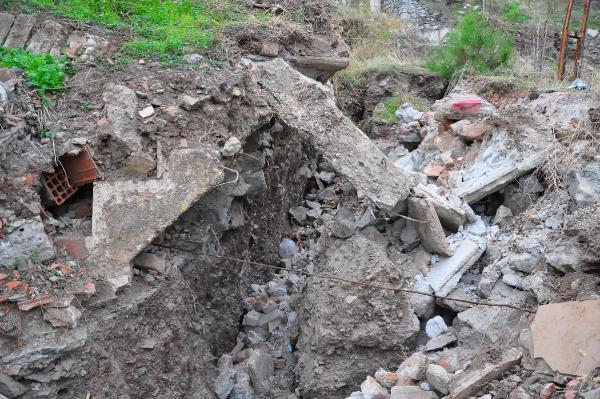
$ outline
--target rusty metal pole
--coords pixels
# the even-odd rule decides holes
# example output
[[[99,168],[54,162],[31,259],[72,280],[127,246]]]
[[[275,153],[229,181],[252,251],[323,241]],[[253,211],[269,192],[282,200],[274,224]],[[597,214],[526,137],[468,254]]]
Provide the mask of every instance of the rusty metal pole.
[[[583,13],[579,32],[577,34],[577,42],[575,56],[574,66],[575,78],[580,77],[581,59],[583,54],[586,32],[587,28],[587,24],[590,8],[591,0],[585,0],[583,7]]]
[[[559,54],[557,74],[557,80],[563,80],[565,72],[565,63],[567,47],[569,24],[570,24],[571,16],[573,5],[573,0],[568,0],[567,8],[565,14],[563,22],[563,28],[562,32],[560,49]]]

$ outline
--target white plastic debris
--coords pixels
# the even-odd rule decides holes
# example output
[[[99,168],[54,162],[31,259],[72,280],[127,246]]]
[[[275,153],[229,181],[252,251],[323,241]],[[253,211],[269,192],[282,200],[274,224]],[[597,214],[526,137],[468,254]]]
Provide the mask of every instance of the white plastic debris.
[[[586,83],[579,78],[578,78],[574,80],[568,88],[571,89],[584,90],[586,91],[591,90],[591,84]]]

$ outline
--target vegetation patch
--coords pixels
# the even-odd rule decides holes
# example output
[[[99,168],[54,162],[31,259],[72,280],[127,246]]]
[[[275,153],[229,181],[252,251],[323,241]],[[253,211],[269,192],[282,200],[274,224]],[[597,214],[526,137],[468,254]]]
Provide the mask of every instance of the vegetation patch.
[[[400,95],[391,97],[384,100],[376,109],[373,115],[373,120],[392,123],[398,122],[397,121],[396,111],[405,103],[410,103],[414,109],[421,111],[427,110],[428,106],[423,100],[409,93],[407,93]]]
[[[167,54],[179,55],[188,52],[206,49],[213,45],[224,27],[236,21],[243,20],[246,16],[241,6],[232,1],[205,0],[38,0],[25,0],[21,7],[27,6],[37,9],[46,10],[71,19],[99,24],[111,28],[131,29],[134,38],[123,45],[123,53],[137,57]]]
[[[525,11],[522,6],[519,2],[510,2],[505,5],[502,10],[500,14],[500,19],[508,22],[517,23],[525,23],[529,22],[533,17]]]
[[[448,35],[447,41],[441,46],[431,51],[426,64],[431,71],[440,73],[446,78],[450,78],[458,71],[465,67],[480,73],[488,73],[504,67],[510,67],[515,51],[514,41],[511,36],[496,29],[489,24],[484,15],[476,11],[471,11],[465,15]]]
[[[64,89],[64,84],[69,67],[68,61],[64,58],[54,57],[48,54],[44,55],[38,55],[19,49],[9,49],[0,46],[0,66],[10,68],[18,68],[24,71],[30,85],[37,90],[42,98],[47,91]]]

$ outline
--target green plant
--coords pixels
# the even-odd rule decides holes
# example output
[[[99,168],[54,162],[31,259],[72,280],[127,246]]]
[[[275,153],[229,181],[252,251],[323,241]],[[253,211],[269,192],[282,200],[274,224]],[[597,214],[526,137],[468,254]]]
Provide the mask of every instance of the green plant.
[[[480,73],[491,72],[501,67],[509,67],[515,52],[515,46],[511,36],[498,30],[491,26],[480,12],[472,11],[465,15],[448,35],[447,41],[439,47],[431,51],[428,57],[426,65],[431,71],[438,72],[446,78],[450,78],[459,70],[466,67]]]
[[[34,263],[39,263],[40,261],[40,255],[38,251],[37,250],[33,250],[31,254],[29,259]]]
[[[397,122],[396,112],[404,103],[408,102],[417,110],[423,111],[428,108],[427,104],[420,98],[408,93],[400,95],[393,96],[383,100],[383,107],[378,107],[373,114],[373,119],[380,121],[392,123]]]
[[[11,49],[0,47],[0,66],[10,68],[18,67],[24,71],[30,85],[37,90],[42,97],[44,96],[46,91],[57,90],[64,88],[64,84],[69,67],[67,59],[52,56],[48,54],[44,55],[38,55],[19,49]]]
[[[130,28],[134,36],[133,39],[124,43],[122,49],[126,54],[137,57],[146,57],[164,54],[182,54],[188,51],[195,51],[208,48],[215,43],[221,30],[232,22],[244,19],[246,14],[238,3],[232,0],[220,1],[214,0],[54,0],[25,0],[24,3],[39,9],[49,10],[65,17],[86,22],[94,22],[110,28]]]
[[[55,133],[53,131],[46,129],[40,133],[41,137],[46,138],[50,138],[55,137]]]
[[[88,100],[81,102],[80,106],[82,110],[88,111],[92,109],[92,105],[91,101]]]
[[[525,23],[529,22],[532,18],[531,14],[526,13],[519,2],[510,2],[505,5],[502,10],[500,14],[500,19],[508,22],[519,23]]]

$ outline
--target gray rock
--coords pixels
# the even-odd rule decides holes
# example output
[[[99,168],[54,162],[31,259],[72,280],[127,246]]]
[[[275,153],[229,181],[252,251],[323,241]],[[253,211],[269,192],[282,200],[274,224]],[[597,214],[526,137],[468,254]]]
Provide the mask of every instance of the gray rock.
[[[0,393],[10,399],[16,398],[26,392],[27,390],[26,386],[17,382],[10,377],[4,374],[0,373]]]
[[[307,219],[307,215],[310,210],[307,208],[300,206],[289,209],[289,213],[298,223],[303,224]]]
[[[218,375],[215,381],[214,386],[215,393],[217,394],[218,399],[227,399],[227,398],[233,389],[235,385],[235,378],[236,374],[233,365],[232,357],[229,355],[224,355],[219,359],[218,366]]]
[[[408,296],[409,301],[413,307],[416,315],[421,319],[427,319],[434,313],[435,307],[435,298],[430,296],[415,294],[410,293]],[[433,290],[430,285],[419,276],[417,276],[415,283],[410,289],[425,293],[433,294]]]
[[[349,397],[345,398],[348,399],[364,399],[364,394],[363,396],[362,392],[356,391],[357,392],[352,392]]]
[[[568,189],[569,193],[575,200],[578,206],[588,206],[596,203],[600,203],[600,184],[595,185],[592,179],[586,176],[580,171],[575,172]]]
[[[155,271],[159,273],[164,273],[166,269],[166,256],[159,256],[155,254],[151,253],[142,252],[135,257],[132,262],[135,267],[145,270],[151,270]]]
[[[250,384],[250,377],[247,373],[243,371],[237,370],[235,376],[235,384],[230,394],[229,395],[229,399],[252,399],[256,398],[253,390]]]
[[[251,381],[256,392],[269,392],[269,380],[274,374],[274,366],[272,358],[270,355],[265,353],[260,350],[253,350],[248,360],[248,368]]]
[[[471,224],[467,227],[467,231],[472,234],[478,236],[485,236],[487,229],[485,224],[481,218],[478,218],[476,222]]]
[[[233,156],[242,150],[242,144],[238,138],[236,137],[230,137],[225,144],[221,150],[221,154],[225,157],[229,157]]]
[[[426,326],[426,332],[428,337],[432,338],[436,337],[440,335],[448,330],[448,328],[444,320],[441,316],[435,316],[435,317],[427,321]]]
[[[505,226],[510,224],[512,220],[513,214],[511,209],[503,205],[499,205],[501,206],[497,209],[496,214],[493,220],[493,224],[495,224],[501,227]]]
[[[358,229],[362,229],[366,227],[372,222],[376,220],[375,214],[371,208],[367,208],[358,219],[356,222],[356,226]]]
[[[190,64],[197,64],[201,62],[205,58],[201,55],[196,53],[191,53],[193,54],[186,54],[184,57],[185,61]]]
[[[51,241],[45,232],[43,223],[38,220],[22,220],[9,225],[9,233],[0,242],[0,265],[12,268],[15,264],[20,263],[34,256],[41,261],[45,261],[55,257],[54,247]]]
[[[425,374],[427,362],[427,357],[421,352],[415,352],[408,358],[403,361],[399,366],[396,373],[398,380],[398,385],[407,385],[412,383],[412,381],[417,381],[421,380],[425,378]]]
[[[142,151],[142,146],[141,137],[137,131],[136,121],[137,99],[135,92],[126,86],[115,84],[108,84],[105,88],[103,95],[104,102],[106,103],[106,117],[109,122],[106,130],[111,137],[116,141],[117,146],[111,146],[111,154],[118,159],[123,159],[131,153],[135,151]]]
[[[409,214],[412,218],[422,222],[415,222],[415,226],[421,242],[423,246],[428,252],[446,256],[451,256],[452,252],[449,247],[449,244],[442,226],[432,203],[424,199],[416,198],[410,198],[408,202]]]
[[[339,209],[335,217],[331,232],[334,237],[343,238],[348,238],[355,234],[356,231],[355,218],[354,214],[351,209],[343,207]]]
[[[393,387],[392,386],[390,399],[436,399],[437,397],[434,393],[429,391],[425,391],[420,388],[416,386],[397,386]]]
[[[457,335],[453,332],[447,332],[435,337],[430,339],[427,343],[425,349],[427,351],[432,351],[442,349],[446,346],[457,341]]]
[[[336,174],[333,172],[327,172],[323,171],[318,174],[319,179],[323,181],[324,183],[329,184],[333,182],[335,178]]]
[[[386,399],[390,397],[386,389],[379,384],[372,376],[368,376],[366,380],[361,384],[361,391],[363,395],[364,399]]]
[[[587,35],[591,36],[589,37],[595,38],[599,35],[599,31],[597,29],[587,28],[586,31]]]
[[[69,306],[62,308],[49,307],[43,314],[44,320],[50,323],[54,327],[74,328],[77,327],[78,321],[82,315],[81,311],[74,306],[70,304]]]
[[[447,394],[449,391],[450,377],[446,370],[441,366],[433,364],[430,364],[426,372],[427,380],[432,387],[443,394]]]
[[[409,123],[418,118],[420,112],[414,109],[410,103],[405,103],[398,108],[395,112],[396,117],[398,118],[398,122],[405,123]]]
[[[292,265],[295,264],[297,255],[297,249],[296,245],[294,241],[286,238],[287,239],[283,239],[279,246],[278,255],[279,253],[280,258],[285,259],[289,259]]]

